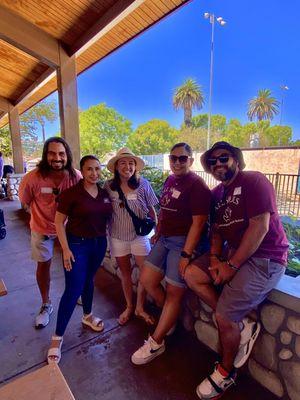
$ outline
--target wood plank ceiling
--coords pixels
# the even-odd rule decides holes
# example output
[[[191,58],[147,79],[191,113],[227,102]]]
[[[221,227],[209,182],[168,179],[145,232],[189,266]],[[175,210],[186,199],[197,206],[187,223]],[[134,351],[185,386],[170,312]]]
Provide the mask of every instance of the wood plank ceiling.
[[[0,0],[0,7],[14,14],[43,31],[59,42],[69,55],[75,54],[77,75],[81,73],[126,43],[176,9],[190,0],[187,0],[95,0]],[[0,34],[0,97],[7,99],[12,104],[17,106],[20,114],[57,89],[56,74],[52,72],[47,65],[32,56],[1,39]],[[127,14],[118,20],[118,10],[125,5],[133,6]],[[7,113],[2,119],[0,114],[0,128],[8,122]],[[39,86],[31,90],[38,82]],[[49,75],[48,81],[43,80]],[[114,18],[114,23],[109,25]],[[94,34],[96,39],[93,41]]]

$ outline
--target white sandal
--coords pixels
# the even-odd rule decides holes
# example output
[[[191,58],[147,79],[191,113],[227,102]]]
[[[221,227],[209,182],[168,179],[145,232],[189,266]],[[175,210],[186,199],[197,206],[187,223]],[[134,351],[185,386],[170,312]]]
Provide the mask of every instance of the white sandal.
[[[59,346],[57,347],[50,347],[47,354],[47,360],[48,364],[54,363],[58,364],[60,362],[61,358],[61,349],[63,341],[63,337],[61,336],[52,336],[52,340],[57,341],[59,341]],[[54,358],[55,356],[55,360]]]
[[[82,324],[89,327],[93,330],[97,332],[100,332],[104,330],[104,324],[102,320],[102,319],[93,316],[91,312],[90,314],[83,316],[82,320]],[[92,317],[90,322],[89,318]]]

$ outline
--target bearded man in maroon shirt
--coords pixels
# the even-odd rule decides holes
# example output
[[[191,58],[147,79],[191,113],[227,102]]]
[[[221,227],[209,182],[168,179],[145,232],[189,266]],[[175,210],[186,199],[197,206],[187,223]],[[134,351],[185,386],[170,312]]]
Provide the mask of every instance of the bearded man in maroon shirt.
[[[284,273],[287,260],[288,242],[278,214],[274,189],[272,185],[261,172],[244,171],[245,164],[241,150],[225,142],[217,142],[200,157],[203,169],[222,182],[212,191],[213,207],[211,218],[211,246],[210,253],[202,256],[191,263],[182,273],[189,287],[205,302],[212,307],[215,313],[221,347],[221,361],[217,363],[213,372],[197,386],[197,396],[202,399],[217,399],[236,381],[236,368],[240,368],[247,360],[260,330],[260,323],[249,319],[247,315],[262,302],[278,282]]]

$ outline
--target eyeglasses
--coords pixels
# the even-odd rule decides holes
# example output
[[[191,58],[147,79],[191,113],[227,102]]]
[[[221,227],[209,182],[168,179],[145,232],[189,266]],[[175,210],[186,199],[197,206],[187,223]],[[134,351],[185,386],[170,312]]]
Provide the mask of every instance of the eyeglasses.
[[[180,164],[183,164],[187,162],[189,157],[190,156],[184,155],[179,156],[173,155],[169,155],[169,160],[174,163],[178,160]]]
[[[228,154],[224,155],[221,155],[217,157],[213,158],[211,158],[207,159],[207,161],[208,165],[212,166],[216,165],[217,161],[219,160],[221,164],[224,164],[228,162],[229,160],[230,155],[226,155]]]

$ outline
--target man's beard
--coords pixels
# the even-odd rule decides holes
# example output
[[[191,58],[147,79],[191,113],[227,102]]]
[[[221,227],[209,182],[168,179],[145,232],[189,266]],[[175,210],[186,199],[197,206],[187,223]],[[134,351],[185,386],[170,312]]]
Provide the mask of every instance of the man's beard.
[[[54,171],[62,170],[66,168],[66,166],[64,162],[51,162],[49,165],[50,169]]]
[[[222,182],[230,181],[234,175],[235,175],[237,166],[235,165],[231,165],[233,166],[229,167],[225,173],[221,173],[221,174],[214,170],[214,174],[213,174],[216,179]]]

